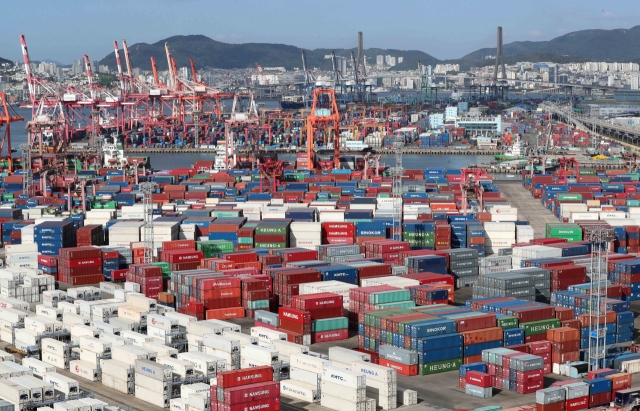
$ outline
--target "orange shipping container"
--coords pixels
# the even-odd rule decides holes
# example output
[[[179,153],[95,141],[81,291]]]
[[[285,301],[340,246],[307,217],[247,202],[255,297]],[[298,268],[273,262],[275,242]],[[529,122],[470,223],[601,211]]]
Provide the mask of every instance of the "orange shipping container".
[[[482,329],[463,332],[461,333],[463,336],[465,345],[485,342],[503,340],[503,329],[499,327],[492,327],[490,328]]]
[[[577,318],[580,322],[582,327],[585,327],[596,324],[596,317],[592,316],[588,314],[580,314]],[[615,323],[617,320],[617,316],[615,312],[611,311],[606,311],[605,316],[600,318],[599,325],[603,325],[606,323]]]
[[[558,327],[560,328],[547,329],[547,338],[549,341],[556,342],[560,343],[568,341],[579,341],[580,337],[579,331],[574,328],[564,327]]]
[[[620,373],[616,374],[607,375],[604,377],[612,380],[612,390],[617,391],[631,388],[632,379],[632,375],[627,373]]]

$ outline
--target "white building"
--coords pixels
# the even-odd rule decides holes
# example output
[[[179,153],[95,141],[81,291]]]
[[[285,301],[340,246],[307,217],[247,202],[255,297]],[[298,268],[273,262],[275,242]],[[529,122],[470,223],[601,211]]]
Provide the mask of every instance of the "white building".
[[[437,129],[441,127],[443,127],[442,126],[444,122],[444,117],[442,113],[437,113],[439,114],[433,114],[429,115],[429,125],[431,129]]]
[[[640,77],[636,76],[631,76],[630,79],[630,88],[634,90],[636,90],[640,89]]]
[[[457,117],[458,113],[458,107],[457,107],[450,106],[445,109],[445,116],[448,120],[448,118],[453,118]]]

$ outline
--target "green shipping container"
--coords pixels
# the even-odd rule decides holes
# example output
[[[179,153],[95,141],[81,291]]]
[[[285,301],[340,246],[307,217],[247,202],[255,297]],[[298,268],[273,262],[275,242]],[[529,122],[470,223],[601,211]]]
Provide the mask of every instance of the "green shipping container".
[[[557,200],[562,201],[582,201],[582,194],[558,194],[557,196]]]
[[[373,312],[365,314],[365,324],[376,328],[380,328],[380,318],[396,315],[413,313],[413,311],[408,309],[398,309],[396,310],[390,310],[382,312]]]
[[[582,169],[577,173],[580,175],[596,175],[596,171],[594,170],[588,170]]]
[[[524,328],[525,336],[536,335],[546,333],[547,329],[557,328],[561,327],[561,322],[556,319],[549,319],[547,320],[543,320],[531,322],[524,323],[520,324],[520,328]]]
[[[431,247],[435,245],[435,239],[415,239],[411,240],[407,239],[404,239],[404,241],[410,243],[411,247]]]
[[[348,328],[348,320],[345,316],[325,319],[315,320],[312,321],[312,332],[318,332],[335,330]]]
[[[408,335],[407,330],[413,323],[419,323],[421,322],[438,320],[441,318],[435,317],[432,318],[425,318],[417,319],[413,320],[403,321],[398,324],[398,333],[402,335]]]
[[[255,229],[255,234],[281,235],[288,234],[289,225],[274,225],[260,224]]]
[[[369,303],[376,304],[382,304],[387,303],[408,301],[411,299],[409,290],[398,290],[396,291],[387,291],[372,293],[369,296]]]
[[[414,232],[410,231],[407,231],[403,232],[403,239],[406,240],[430,239],[434,239],[435,237],[435,232],[431,231],[420,231]]]
[[[234,246],[233,242],[222,240],[210,240],[206,241],[198,241],[196,244],[196,249],[203,252],[205,254],[205,258],[212,258],[207,256],[207,254],[226,253],[234,251]]]
[[[153,262],[150,264],[156,266],[160,267],[163,273],[163,275],[167,274],[168,276],[171,273],[170,264],[165,262]]]
[[[275,243],[269,242],[271,243],[255,243],[253,247],[257,248],[278,249],[287,248],[287,243],[285,242]]]
[[[411,308],[415,307],[415,302],[411,301],[399,301],[401,302],[397,302],[378,304],[374,305],[374,310],[379,310],[387,308]]]
[[[238,244],[253,244],[253,237],[238,237]]]
[[[212,214],[213,217],[240,217],[241,211],[213,211]]]
[[[268,309],[269,307],[269,300],[255,300],[253,301],[247,301],[249,310],[250,309],[254,309],[252,310],[261,309]]]
[[[454,359],[442,361],[427,363],[423,363],[419,364],[419,375],[428,375],[450,371],[459,370],[459,369],[463,362],[462,358]]]
[[[497,326],[504,329],[517,328],[518,326],[518,319],[514,317],[505,317],[503,318],[498,318],[497,321]]]

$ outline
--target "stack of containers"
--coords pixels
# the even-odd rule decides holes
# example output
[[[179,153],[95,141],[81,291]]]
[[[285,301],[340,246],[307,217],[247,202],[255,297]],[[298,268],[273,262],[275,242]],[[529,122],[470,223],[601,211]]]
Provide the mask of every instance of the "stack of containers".
[[[317,357],[310,356],[306,354],[298,353],[292,353],[290,356],[290,379],[282,381],[280,387],[281,391],[281,395],[298,399],[312,403],[316,403],[320,401],[320,384],[323,368],[330,365],[330,361]]]
[[[536,393],[536,411],[565,411],[567,390],[563,387],[549,387],[549,388],[538,390]]]
[[[523,394],[531,393],[543,388],[544,368],[544,362],[543,358],[535,355],[527,354],[507,348],[497,348],[482,351],[482,360],[488,364],[488,373],[495,376],[495,387]]]
[[[53,256],[49,256],[40,254],[38,256],[38,269],[44,273],[53,276],[57,281],[58,277],[58,262],[57,257]]]
[[[120,253],[116,250],[102,249],[102,268],[106,279],[112,281],[120,281],[125,279],[120,277],[122,276],[117,275],[113,275],[114,271],[119,270],[120,266]]]
[[[353,245],[355,237],[355,224],[352,222],[321,222],[322,243],[326,244],[343,245]]]
[[[67,343],[50,338],[43,338],[40,343],[41,349],[41,360],[46,363],[53,365],[59,368],[65,369],[68,367],[70,359],[70,349]]]
[[[348,337],[348,319],[344,315],[343,296],[332,293],[319,293],[317,294],[310,294],[300,295],[292,297],[291,302],[292,307],[309,313],[310,323],[310,339],[312,344],[316,343],[347,339]]]
[[[551,361],[554,371],[559,370],[561,364],[564,364],[581,360],[580,359],[580,332],[578,329],[566,327],[561,327],[547,330],[546,337],[552,344],[552,350]]]
[[[565,239],[569,242],[578,242],[582,241],[582,229],[579,225],[575,224],[551,223],[547,223],[545,230],[545,238],[554,238]]]
[[[70,247],[76,247],[75,225],[70,221],[46,221],[35,226],[35,230],[34,234],[39,253],[46,255],[57,255],[60,253],[60,249]]]
[[[80,228],[76,231],[77,237],[77,247],[88,246],[93,246],[95,245],[100,246],[104,245],[104,233],[102,225],[87,225]]]
[[[109,227],[109,245],[114,246],[118,246],[129,247],[132,242],[141,242],[141,229],[144,224],[142,221],[128,220],[119,222]]]
[[[398,400],[397,374],[395,370],[368,362],[357,361],[352,363],[351,370],[352,371],[366,375],[367,396],[376,400],[377,405],[383,409],[388,410],[397,408]]]
[[[589,402],[588,407],[593,408],[599,406],[607,405],[611,400],[611,395],[613,387],[612,379],[601,377],[587,380],[584,381],[589,385]]]
[[[514,222],[497,222],[492,220],[492,222],[484,222],[485,238],[485,252],[488,254],[497,254],[501,249],[510,249],[515,242],[516,244],[516,227]]]
[[[479,263],[479,275],[482,276],[488,274],[494,274],[509,271],[511,270],[511,256],[494,256],[488,257],[480,258]]]
[[[135,397],[144,401],[162,408],[168,408],[173,394],[172,375],[172,367],[143,359],[137,359],[135,362],[135,373],[134,377],[135,385]]]
[[[332,366],[325,366],[322,371],[321,382],[321,397],[320,404],[324,407],[338,411],[367,410],[367,405],[366,376],[361,373],[347,370]]]
[[[528,243],[534,239],[534,228],[530,225],[516,225],[516,243]]]
[[[494,377],[486,372],[476,371],[467,371],[465,377],[465,394],[485,399],[493,396]]]
[[[478,278],[478,282],[473,288],[473,298],[504,297],[514,297],[525,300],[534,301],[536,297],[535,284],[535,278],[513,271],[491,274],[487,274]]]
[[[449,254],[449,273],[456,278],[456,286],[459,288],[473,285],[477,283],[479,274],[478,263],[478,250],[467,248],[456,249],[446,250],[446,253]]]
[[[255,227],[254,244],[255,248],[277,249],[286,248],[289,246],[290,228],[290,222],[270,222],[262,221]]]
[[[142,293],[147,297],[157,299],[159,293],[163,291],[163,287],[162,268],[158,266],[152,265],[135,264],[129,266],[129,270],[125,279],[129,282],[132,282],[140,284]]]
[[[424,247],[433,249],[435,245],[435,224],[432,222],[405,222],[403,225],[403,241],[409,242],[412,248],[422,248]]]
[[[291,222],[290,228],[289,243],[291,247],[298,247],[313,250],[318,246],[322,244],[322,223],[308,222]]]
[[[104,281],[102,265],[102,253],[100,249],[92,247],[74,247],[60,249],[58,261],[58,280],[72,285],[85,285],[98,283]]]
[[[210,398],[211,402],[210,411],[241,411],[249,409],[256,410],[268,409],[268,410],[280,411],[280,383],[273,381],[274,377],[273,367],[268,366],[259,366],[253,368],[219,372],[216,379],[216,384],[211,385]]]
[[[467,240],[468,248],[474,249],[478,251],[479,257],[485,257],[486,253],[485,244],[485,239],[486,233],[483,225],[478,221],[467,221]]]

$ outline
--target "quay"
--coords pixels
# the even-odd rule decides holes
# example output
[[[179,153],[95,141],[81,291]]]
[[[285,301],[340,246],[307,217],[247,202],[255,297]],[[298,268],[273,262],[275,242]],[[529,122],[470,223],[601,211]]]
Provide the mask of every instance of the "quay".
[[[498,150],[484,150],[460,148],[454,148],[432,149],[405,147],[402,154],[433,155],[495,155],[502,154],[505,152]],[[130,147],[123,150],[129,154],[147,154],[151,153],[174,154],[185,153],[216,154],[216,148],[160,148],[156,147],[140,148],[134,148]],[[259,151],[289,154],[306,152],[306,148],[296,148],[262,149]],[[371,152],[374,154],[387,154],[391,155],[395,154],[395,149],[391,148],[372,148]],[[239,149],[240,153],[250,152],[252,150],[244,149]],[[77,151],[68,148],[67,152],[74,153]],[[345,155],[349,154],[349,150],[340,152]],[[83,152],[83,150],[78,150],[78,152]]]

